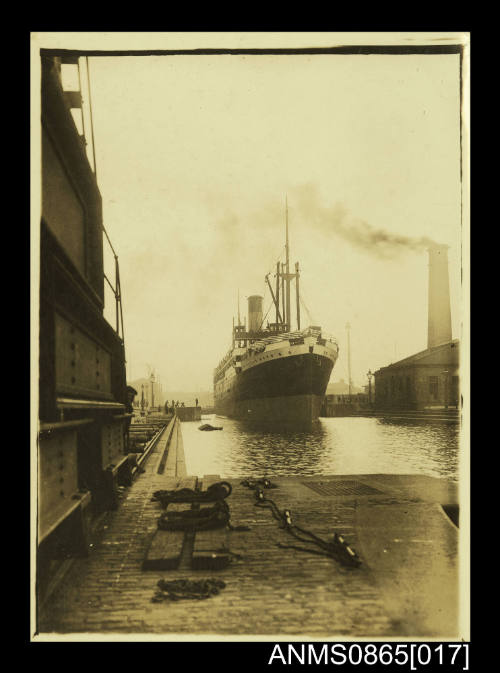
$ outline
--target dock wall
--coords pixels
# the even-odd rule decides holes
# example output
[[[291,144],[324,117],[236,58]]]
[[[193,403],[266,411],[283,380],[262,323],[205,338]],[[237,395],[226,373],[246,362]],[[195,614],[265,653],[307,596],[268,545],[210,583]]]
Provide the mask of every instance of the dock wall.
[[[194,421],[201,420],[201,407],[176,407],[175,412],[180,421]]]

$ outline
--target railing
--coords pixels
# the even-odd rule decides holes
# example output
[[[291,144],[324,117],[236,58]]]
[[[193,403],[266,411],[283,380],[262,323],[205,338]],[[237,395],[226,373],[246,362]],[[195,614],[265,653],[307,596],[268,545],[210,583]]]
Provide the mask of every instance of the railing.
[[[248,350],[259,352],[264,351],[267,345],[277,343],[288,341],[293,345],[304,342],[304,338],[311,336],[315,337],[320,345],[326,345],[326,341],[338,347],[338,342],[336,338],[320,329],[313,327],[309,327],[302,330],[293,332],[289,332],[253,341]],[[231,349],[214,370],[214,380],[217,381],[222,377],[228,367],[233,364],[232,350]],[[242,359],[247,357],[247,354],[243,354]]]
[[[123,316],[121,294],[121,290],[119,268],[118,256],[115,251],[106,230],[103,225],[103,231],[105,235],[114,257],[115,279],[115,285],[113,285],[105,273],[104,272],[104,277],[114,295],[115,299],[116,332],[124,343],[124,333]],[[120,326],[121,328],[121,336],[120,333]]]
[[[72,111],[80,110],[80,117],[82,128],[82,134],[77,127],[76,130],[86,150],[88,146],[87,140],[85,119],[83,103],[82,80],[80,64],[80,58],[76,56],[67,54],[62,56],[61,66],[77,66],[77,79],[72,83],[64,81],[63,72],[59,69],[59,76],[62,88],[68,105]],[[107,232],[103,225],[103,230],[114,257],[115,275],[115,286],[104,272],[104,277],[114,295],[115,299],[116,327],[115,331],[124,342],[124,332],[122,308],[120,279],[118,258]],[[87,153],[87,157],[90,166],[90,156],[92,156],[92,168],[97,183],[97,174],[92,106],[88,55],[85,60],[87,79],[88,109],[92,154]],[[67,74],[71,81],[71,72]],[[74,120],[76,125],[76,117],[72,115]],[[77,86],[76,90],[70,87]]]
[[[284,341],[301,339],[310,336],[321,338],[324,342],[328,341],[338,346],[338,343],[334,336],[325,333],[323,330],[309,327],[299,331],[289,332],[274,336],[256,340],[251,344],[255,347],[259,347],[274,343],[279,343]]]

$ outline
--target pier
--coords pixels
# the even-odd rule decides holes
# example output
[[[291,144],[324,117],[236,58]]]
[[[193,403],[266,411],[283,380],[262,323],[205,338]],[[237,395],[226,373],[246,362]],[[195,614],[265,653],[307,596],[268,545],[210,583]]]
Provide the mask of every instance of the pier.
[[[382,637],[456,638],[458,630],[458,532],[456,484],[423,475],[364,474],[273,477],[275,488],[263,490],[266,498],[272,499],[280,510],[289,509],[293,522],[326,541],[336,532],[357,552],[361,563],[358,567],[346,567],[333,558],[290,548],[301,546],[279,524],[268,508],[256,506],[255,490],[242,484],[246,475],[227,478],[233,489],[227,499],[232,527],[202,532],[172,532],[159,530],[157,522],[164,509],[152,496],[156,491],[195,488],[203,492],[226,475],[187,475],[181,422],[174,416],[161,432],[130,486],[123,490],[118,508],[103,515],[90,534],[87,557],[78,558],[39,610],[39,633],[161,634],[166,637],[178,634],[233,636]],[[207,600],[153,601],[160,581],[209,579],[216,579],[226,585]],[[167,505],[179,509],[190,505]]]

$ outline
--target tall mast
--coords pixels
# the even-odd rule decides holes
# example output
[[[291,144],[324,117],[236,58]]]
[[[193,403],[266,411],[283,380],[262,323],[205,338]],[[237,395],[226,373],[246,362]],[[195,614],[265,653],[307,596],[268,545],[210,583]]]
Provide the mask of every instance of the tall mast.
[[[350,336],[350,332],[351,326],[349,322],[347,322],[346,325],[347,334],[348,352],[348,385],[349,395],[351,395],[352,390],[351,367],[351,359]]]
[[[297,329],[300,330],[300,306],[299,283],[299,264],[297,261],[295,264],[296,293],[296,311],[297,325]]]
[[[287,324],[287,330],[291,330],[290,298],[290,294],[289,261],[289,249],[288,226],[288,213],[287,196],[286,199],[286,317],[285,321]]]
[[[279,295],[280,291],[280,263],[278,260],[277,264],[276,275],[276,323],[278,324],[280,317],[279,305],[280,297]]]
[[[283,323],[286,324],[287,322],[286,311],[285,288],[285,263],[281,262],[281,274],[282,280],[281,284],[282,292],[282,297],[283,317]]]
[[[276,322],[280,321],[281,319],[278,308],[278,303],[277,299],[274,294],[271,284],[269,280],[269,274],[266,274],[265,279],[270,291],[272,299],[276,307]],[[278,298],[279,300],[279,296],[278,294]]]
[[[238,289],[238,325],[239,327],[241,323],[240,320],[240,308],[239,291],[239,287]]]

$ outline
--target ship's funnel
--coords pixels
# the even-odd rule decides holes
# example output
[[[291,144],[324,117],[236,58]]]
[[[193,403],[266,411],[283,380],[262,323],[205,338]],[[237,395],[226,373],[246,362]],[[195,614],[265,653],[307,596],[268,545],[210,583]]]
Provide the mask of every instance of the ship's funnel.
[[[428,348],[451,341],[452,339],[451,316],[449,282],[448,267],[448,246],[436,244],[428,248],[429,258],[429,280],[428,303]]]
[[[261,329],[263,312],[262,309],[263,301],[263,297],[259,295],[253,295],[248,298],[248,332],[256,332]]]

